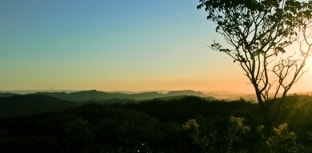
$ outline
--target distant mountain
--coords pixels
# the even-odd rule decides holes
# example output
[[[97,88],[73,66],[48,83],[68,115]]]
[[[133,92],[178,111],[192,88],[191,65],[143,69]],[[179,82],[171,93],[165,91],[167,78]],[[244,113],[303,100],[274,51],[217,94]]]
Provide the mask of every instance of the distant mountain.
[[[60,99],[71,101],[92,101],[100,99],[103,100],[114,98],[111,94],[105,92],[101,92],[94,90],[90,90],[88,91],[70,92],[69,93],[65,92],[38,92],[33,94],[36,95],[45,95],[53,97]],[[106,98],[103,97],[107,97],[108,98]]]
[[[113,99],[120,99],[141,100],[145,100],[157,98],[161,98],[179,96],[194,96],[205,97],[206,95],[202,93],[197,91],[187,90],[175,91],[171,91],[167,93],[151,92],[133,93],[111,92],[106,92],[94,90],[86,90],[88,91],[70,92],[69,93],[63,92],[42,92],[34,93],[34,95],[45,95],[69,101],[81,102],[88,101],[103,101]]]
[[[6,97],[0,97],[0,118],[13,117],[29,115],[42,113],[59,111],[63,110],[77,106],[77,103],[75,103],[67,101],[44,95],[14,95],[16,96]]]
[[[181,90],[179,91],[170,91],[165,95],[170,96],[179,96],[183,95],[188,96],[194,96],[203,97],[208,96],[203,93],[198,91],[188,90]]]

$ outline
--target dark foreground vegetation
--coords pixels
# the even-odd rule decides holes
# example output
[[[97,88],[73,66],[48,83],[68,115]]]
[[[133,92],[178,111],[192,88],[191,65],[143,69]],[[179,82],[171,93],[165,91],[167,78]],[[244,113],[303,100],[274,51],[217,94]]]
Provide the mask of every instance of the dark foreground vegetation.
[[[207,100],[196,97],[188,96],[188,97],[166,100],[157,99],[144,101],[139,103],[118,103],[108,104],[90,103],[79,106],[69,108],[65,110],[28,116],[4,118],[0,120],[0,152],[3,153],[9,152],[34,153],[133,153],[137,152],[144,153],[210,153],[239,152],[243,153],[248,152],[279,152],[283,153],[292,152],[312,152],[312,119],[310,115],[312,114],[312,98],[308,96],[289,96],[282,105],[280,114],[274,122],[274,128],[273,133],[269,136],[263,136],[263,122],[261,114],[257,104],[249,103],[242,99],[237,101],[228,102],[213,100]]]

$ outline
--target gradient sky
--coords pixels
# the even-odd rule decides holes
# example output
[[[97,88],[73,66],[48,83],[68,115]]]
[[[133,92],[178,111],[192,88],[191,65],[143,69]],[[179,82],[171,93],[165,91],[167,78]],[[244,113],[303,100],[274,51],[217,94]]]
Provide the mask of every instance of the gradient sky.
[[[137,0],[133,1],[127,0],[123,1],[109,0],[0,0],[0,90],[83,90],[92,89],[112,91],[176,90],[187,89],[210,91],[222,91],[253,92],[251,87],[238,65],[233,64],[232,60],[226,56],[212,50],[208,47],[214,39],[220,39],[215,33],[214,25],[207,21],[203,10],[196,10],[197,0],[159,0],[155,1]],[[294,91],[312,91],[312,84],[307,85],[307,81],[312,77],[312,73],[308,72],[295,87]]]

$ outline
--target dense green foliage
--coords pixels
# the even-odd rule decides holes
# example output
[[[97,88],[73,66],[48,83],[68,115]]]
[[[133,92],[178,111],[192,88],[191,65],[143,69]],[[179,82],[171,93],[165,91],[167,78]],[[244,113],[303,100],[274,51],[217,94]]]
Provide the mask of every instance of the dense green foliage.
[[[261,116],[261,112],[256,104],[248,103],[242,99],[238,101],[229,102],[221,101],[210,101],[195,97],[187,97],[179,99],[164,100],[156,99],[138,103],[102,104],[92,103],[60,112],[42,114],[30,116],[12,118],[8,118],[0,120],[0,152],[19,152],[23,153],[28,152],[37,153],[41,152],[50,153],[98,153],[153,152],[176,153],[225,152],[311,152],[312,120],[308,117],[312,112],[312,98],[308,96],[289,96],[281,107],[283,107],[281,114],[275,121],[273,135],[269,137],[263,136],[263,120]]]

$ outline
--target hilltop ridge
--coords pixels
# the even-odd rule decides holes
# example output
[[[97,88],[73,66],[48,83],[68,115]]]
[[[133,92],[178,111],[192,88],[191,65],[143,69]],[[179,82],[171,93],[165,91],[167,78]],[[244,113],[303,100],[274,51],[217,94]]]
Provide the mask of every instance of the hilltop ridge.
[[[136,93],[114,92],[109,92],[94,90],[82,90],[84,91],[63,92],[60,91],[56,92],[46,92],[42,91],[31,93],[25,94],[28,95],[45,95],[56,98],[69,101],[100,101],[112,99],[122,99],[141,100],[145,100],[157,98],[176,97],[183,96],[187,96],[210,97],[210,96],[203,93],[199,91],[187,90],[182,90],[168,91],[167,93],[163,93],[155,91],[144,92]],[[14,95],[18,95],[15,93],[0,93],[0,97],[9,97]]]

